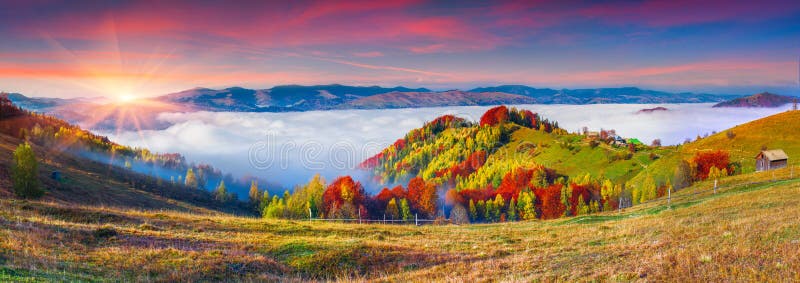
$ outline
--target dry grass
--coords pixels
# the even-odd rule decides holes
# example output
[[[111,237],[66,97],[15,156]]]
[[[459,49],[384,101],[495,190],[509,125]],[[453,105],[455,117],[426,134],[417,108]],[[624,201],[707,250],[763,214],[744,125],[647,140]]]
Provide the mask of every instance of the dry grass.
[[[0,280],[89,281],[274,281],[278,280],[437,281],[638,281],[800,281],[800,181],[795,180],[743,185],[747,183],[769,181],[771,174],[750,174],[724,179],[718,194],[708,191],[710,183],[702,183],[675,194],[670,209],[662,199],[623,211],[560,220],[461,226],[395,226],[267,220],[212,214],[148,211],[48,203],[0,200]]]

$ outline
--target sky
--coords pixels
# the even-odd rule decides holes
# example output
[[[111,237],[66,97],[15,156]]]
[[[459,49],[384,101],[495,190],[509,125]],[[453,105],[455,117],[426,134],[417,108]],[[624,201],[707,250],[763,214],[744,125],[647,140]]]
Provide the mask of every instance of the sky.
[[[800,1],[682,1],[429,1],[417,0],[347,1],[92,1],[0,1],[0,90],[42,97],[150,97],[197,87],[221,88],[235,86],[261,89],[284,84],[331,84],[425,87],[440,90],[506,84],[523,84],[536,87],[573,88],[635,86],[667,91],[748,94],[767,90],[784,94],[800,95],[798,77],[800,54]]]

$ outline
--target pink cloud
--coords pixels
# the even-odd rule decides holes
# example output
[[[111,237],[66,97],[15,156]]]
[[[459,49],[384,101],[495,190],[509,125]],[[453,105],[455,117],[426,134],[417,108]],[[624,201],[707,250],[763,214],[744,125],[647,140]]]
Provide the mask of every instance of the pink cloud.
[[[382,57],[385,55],[381,52],[377,51],[371,51],[367,52],[356,52],[352,54],[357,57],[372,58],[378,57]]]

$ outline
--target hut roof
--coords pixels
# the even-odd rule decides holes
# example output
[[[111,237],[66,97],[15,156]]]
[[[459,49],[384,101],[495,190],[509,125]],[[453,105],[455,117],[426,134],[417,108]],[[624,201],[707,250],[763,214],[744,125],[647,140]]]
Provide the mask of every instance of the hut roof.
[[[762,155],[766,157],[767,159],[771,161],[788,159],[788,155],[782,150],[780,149],[776,149],[774,150],[769,150],[761,151],[757,157],[757,158]]]

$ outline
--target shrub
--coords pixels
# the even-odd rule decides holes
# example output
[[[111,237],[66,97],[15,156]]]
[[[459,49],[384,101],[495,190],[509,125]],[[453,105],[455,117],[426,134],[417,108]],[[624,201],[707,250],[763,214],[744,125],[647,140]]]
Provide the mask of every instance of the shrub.
[[[12,180],[15,193],[19,196],[25,198],[37,198],[43,195],[44,191],[41,189],[38,178],[38,163],[35,154],[28,142],[19,145],[13,154],[14,160],[12,171]]]
[[[93,234],[96,238],[108,238],[116,236],[118,233],[113,227],[109,226],[102,226],[94,231]]]

